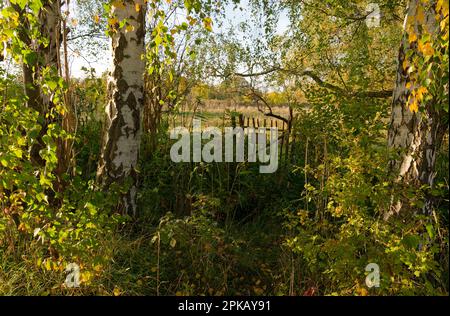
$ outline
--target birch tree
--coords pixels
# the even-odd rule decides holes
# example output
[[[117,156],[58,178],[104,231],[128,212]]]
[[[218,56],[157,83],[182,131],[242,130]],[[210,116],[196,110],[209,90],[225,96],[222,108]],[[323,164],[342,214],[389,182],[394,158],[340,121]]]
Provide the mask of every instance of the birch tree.
[[[127,186],[127,191],[124,195],[119,206],[122,212],[129,214],[136,214],[137,168],[141,130],[141,115],[143,103],[143,76],[145,64],[143,59],[144,49],[145,0],[130,1],[112,1],[109,21],[112,49],[112,63],[108,78],[107,88],[108,92],[108,103],[106,107],[106,116],[104,137],[98,171],[98,181],[107,189],[112,183],[116,183]]]
[[[392,148],[399,151],[399,157],[391,162],[392,171],[398,174],[398,184],[432,187],[436,175],[435,171],[436,155],[448,127],[448,2],[441,0],[436,1],[422,0],[410,0],[404,24],[404,33],[399,52],[396,84],[393,95],[391,121],[388,133],[388,145]],[[393,202],[390,211],[386,214],[386,218],[393,214],[398,213],[405,203],[400,199]],[[432,198],[428,196],[424,210],[425,214],[430,214],[432,207]]]

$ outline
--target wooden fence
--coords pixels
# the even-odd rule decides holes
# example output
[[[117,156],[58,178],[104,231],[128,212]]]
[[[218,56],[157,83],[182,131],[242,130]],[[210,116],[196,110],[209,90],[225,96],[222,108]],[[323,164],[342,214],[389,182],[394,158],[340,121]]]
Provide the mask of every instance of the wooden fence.
[[[238,115],[231,115],[226,118],[225,113],[222,120],[222,130],[228,124],[224,123],[229,120],[231,124],[231,127],[241,126],[245,131],[245,128],[254,128],[256,132],[264,127],[267,139],[270,139],[270,128],[278,128],[278,139],[279,145],[278,149],[279,161],[279,166],[288,165],[295,159],[295,149],[299,139],[299,135],[292,131],[292,121],[279,119],[270,117],[264,117],[246,116],[242,114]],[[202,129],[210,126],[207,122],[204,126],[202,123]],[[188,129],[192,132],[192,124],[189,124]],[[176,122],[174,121],[172,126],[176,126]]]
[[[236,118],[231,117],[231,123],[233,127],[236,127],[237,122],[242,128],[253,128],[257,129],[264,128],[267,136],[270,132],[270,128],[277,128],[279,136],[278,138],[279,142],[279,166],[289,164],[293,161],[295,152],[296,144],[299,138],[297,134],[292,132],[292,122],[285,123],[287,122],[281,119],[271,118],[249,117],[242,115],[238,115],[238,122],[236,120]]]

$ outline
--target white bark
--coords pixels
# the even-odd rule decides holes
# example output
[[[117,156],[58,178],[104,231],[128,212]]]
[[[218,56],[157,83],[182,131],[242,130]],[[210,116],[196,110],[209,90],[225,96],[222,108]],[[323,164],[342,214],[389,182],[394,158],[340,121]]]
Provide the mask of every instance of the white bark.
[[[405,30],[399,53],[396,86],[394,90],[391,119],[388,137],[388,144],[391,148],[400,150],[400,158],[391,162],[391,169],[398,174],[397,183],[420,186],[424,184],[432,187],[434,182],[436,153],[439,147],[446,129],[441,120],[441,116],[430,101],[421,103],[419,107],[422,111],[412,112],[408,103],[409,98],[414,87],[412,83],[408,89],[406,84],[411,83],[409,72],[403,66],[407,52],[411,50],[417,50],[417,43],[409,41],[406,28],[411,26],[419,39],[424,29],[429,34],[433,34],[438,27],[434,10],[425,10],[423,22],[419,24],[418,17],[418,6],[423,4],[418,0],[410,0],[404,25]],[[397,200],[392,203],[390,211],[386,213],[385,218],[399,212],[403,205],[403,201]],[[429,1],[432,8],[435,1]],[[427,202],[427,209],[431,204]],[[424,212],[429,213],[429,208]]]
[[[106,108],[106,129],[98,174],[103,185],[107,187],[113,182],[124,183],[127,179],[131,179],[131,186],[122,201],[123,212],[136,214],[137,173],[136,172],[138,160],[141,130],[141,115],[143,103],[143,75],[145,66],[144,59],[144,15],[145,7],[144,0],[132,1],[126,0],[120,8],[113,6],[111,14],[117,21],[112,37],[112,47],[113,55],[111,67],[108,79],[108,92],[109,102]],[[118,23],[126,19],[126,26],[119,29]]]

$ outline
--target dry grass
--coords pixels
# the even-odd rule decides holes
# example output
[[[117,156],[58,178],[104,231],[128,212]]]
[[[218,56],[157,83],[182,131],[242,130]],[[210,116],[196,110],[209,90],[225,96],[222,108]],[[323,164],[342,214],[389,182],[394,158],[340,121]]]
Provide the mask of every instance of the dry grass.
[[[267,126],[270,126],[270,122],[272,119],[274,127],[277,120],[280,127],[281,125],[281,121],[264,115],[261,111],[259,111],[256,105],[238,103],[232,100],[207,100],[196,107],[188,103],[183,106],[179,114],[171,120],[171,126],[181,126],[189,127],[194,116],[202,120],[202,127],[214,126],[221,127],[230,125],[230,112],[236,112],[244,116],[245,124],[247,124],[247,117],[249,120],[251,126],[254,117],[255,121],[259,120],[261,127],[265,118]],[[286,106],[274,106],[272,109],[273,113],[281,116],[287,118],[289,117],[289,108]]]

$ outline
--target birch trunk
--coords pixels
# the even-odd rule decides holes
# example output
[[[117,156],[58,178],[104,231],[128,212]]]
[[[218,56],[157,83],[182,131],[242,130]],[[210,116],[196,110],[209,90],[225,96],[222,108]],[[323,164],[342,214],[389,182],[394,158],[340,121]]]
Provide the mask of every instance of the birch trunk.
[[[425,185],[432,187],[435,177],[435,169],[436,155],[448,126],[444,120],[445,115],[433,105],[434,100],[419,104],[419,108],[424,110],[415,112],[411,111],[408,101],[414,87],[411,83],[410,76],[403,65],[409,51],[413,50],[417,51],[417,41],[411,43],[405,30],[399,52],[396,85],[394,89],[390,127],[388,133],[388,146],[400,151],[399,159],[390,162],[390,169],[398,175],[397,182],[401,184],[418,186]],[[419,39],[425,30],[430,34],[436,31],[438,27],[434,10],[426,10],[423,15],[419,12],[422,0],[410,0],[405,21],[405,27],[413,27]],[[391,209],[385,214],[385,219],[389,218],[392,214],[397,213],[404,207],[404,201],[398,200],[392,202]],[[428,198],[424,210],[425,214],[430,214],[432,207],[432,199]]]
[[[112,35],[112,48],[113,58],[108,80],[108,95],[109,101],[106,107],[106,114],[105,129],[102,150],[97,174],[100,184],[107,189],[113,182],[122,185],[130,185],[128,191],[121,200],[119,207],[122,212],[135,215],[136,211],[137,176],[136,167],[137,169],[141,130],[141,115],[143,104],[143,76],[145,65],[143,58],[144,50],[144,17],[145,5],[144,0],[131,1],[125,0],[120,7],[113,6],[111,12],[113,20],[118,22],[113,26]],[[119,22],[126,19],[126,26],[119,28]],[[126,182],[130,180],[131,184]]]

